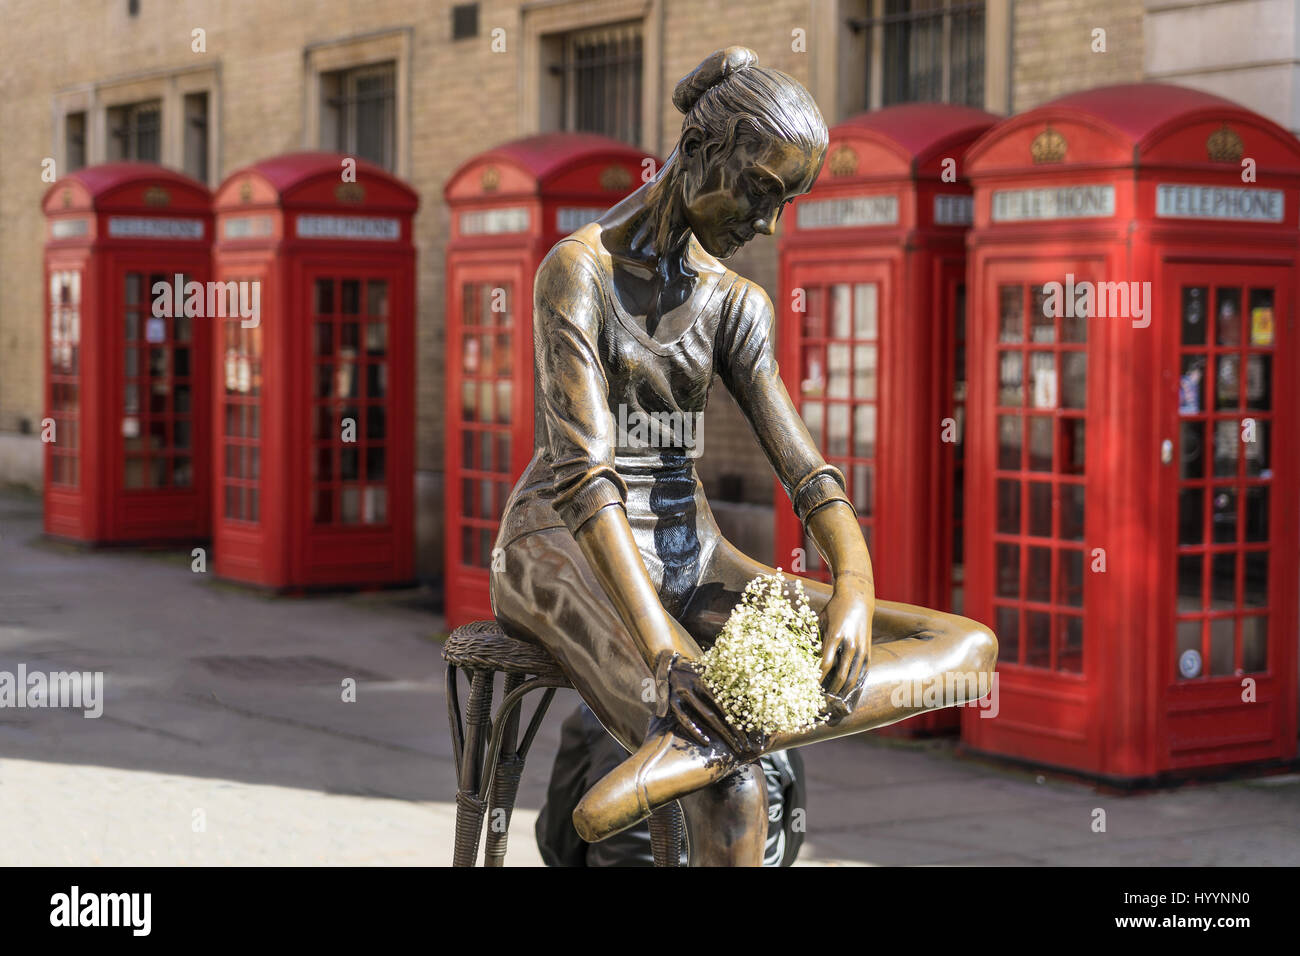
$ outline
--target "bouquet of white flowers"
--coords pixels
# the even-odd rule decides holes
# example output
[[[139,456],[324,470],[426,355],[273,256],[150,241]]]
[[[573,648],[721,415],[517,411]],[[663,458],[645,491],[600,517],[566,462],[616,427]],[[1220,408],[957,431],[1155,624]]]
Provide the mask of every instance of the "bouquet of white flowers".
[[[698,659],[704,681],[730,725],[744,731],[769,735],[806,731],[825,720],[825,694],[820,682],[821,642],[817,618],[798,579],[793,584],[794,602],[788,597],[785,576],[779,571],[773,575],[761,575],[750,582],[713,645]]]

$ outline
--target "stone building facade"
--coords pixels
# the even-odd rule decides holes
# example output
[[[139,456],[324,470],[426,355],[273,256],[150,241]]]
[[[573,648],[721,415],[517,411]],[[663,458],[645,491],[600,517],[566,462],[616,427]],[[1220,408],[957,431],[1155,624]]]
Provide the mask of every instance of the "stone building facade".
[[[788,71],[811,89],[831,124],[857,111],[908,98],[957,98],[1005,115],[1078,88],[1141,79],[1152,71],[1211,89],[1217,84],[1289,127],[1297,125],[1275,79],[1297,69],[1281,52],[1253,74],[1250,38],[1228,30],[1236,52],[1212,46],[1214,25],[1237,9],[1287,11],[1281,0],[1239,0],[1214,4],[1129,0],[548,0],[451,3],[434,0],[284,0],[268,3],[185,0],[10,0],[0,38],[0,461],[0,480],[39,484],[42,395],[42,173],[53,158],[56,171],[145,152],[216,185],[234,169],[272,154],[308,148],[347,148],[358,135],[382,138],[382,160],[423,197],[416,223],[418,254],[417,535],[421,572],[435,578],[440,570],[444,303],[443,262],[449,221],[441,189],[459,164],[488,146],[523,135],[582,124],[585,79],[572,56],[599,48],[640,74],[621,115],[640,117],[626,137],[663,157],[671,150],[681,121],[670,100],[674,83],[713,50],[734,43],[756,48],[762,63]],[[704,429],[709,440],[701,473],[712,491],[763,520],[772,496],[770,473],[739,412],[719,388]],[[776,293],[776,245],[756,242],[733,265]],[[374,126],[366,127],[365,97],[382,97],[387,105]],[[1191,34],[1205,55],[1181,60],[1176,39]],[[1094,49],[1098,28],[1105,30],[1105,51]],[[752,546],[761,550],[764,519]]]

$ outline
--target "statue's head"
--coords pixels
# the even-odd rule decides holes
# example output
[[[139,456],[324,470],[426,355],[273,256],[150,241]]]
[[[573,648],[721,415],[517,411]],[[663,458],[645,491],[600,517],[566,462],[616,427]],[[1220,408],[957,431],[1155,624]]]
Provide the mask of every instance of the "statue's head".
[[[676,160],[679,167],[676,178],[682,208],[692,231],[704,249],[717,258],[728,257],[757,234],[772,234],[785,203],[810,189],[822,165],[828,141],[826,124],[811,96],[796,80],[781,71],[758,66],[755,51],[738,46],[715,52],[677,84],[673,102],[685,115]]]

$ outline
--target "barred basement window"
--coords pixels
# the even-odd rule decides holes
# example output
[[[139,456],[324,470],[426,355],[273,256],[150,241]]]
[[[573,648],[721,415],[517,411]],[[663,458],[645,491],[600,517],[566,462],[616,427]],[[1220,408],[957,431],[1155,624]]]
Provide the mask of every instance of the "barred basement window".
[[[985,31],[985,0],[873,0],[871,18],[849,20],[849,25],[855,32],[868,31],[867,101],[873,108],[908,102],[939,102],[984,107]]]
[[[573,32],[564,37],[559,62],[549,66],[550,73],[561,78],[563,85],[561,130],[599,133],[635,145],[641,138],[641,109],[643,74],[643,42],[640,22],[633,22]]]
[[[321,75],[322,93],[321,147],[369,160],[388,171],[393,171],[395,160],[395,122],[396,68],[393,62],[327,73]]]
[[[161,100],[151,100],[138,103],[112,107],[107,110],[109,133],[109,160],[136,160],[156,163],[160,161],[161,141]]]

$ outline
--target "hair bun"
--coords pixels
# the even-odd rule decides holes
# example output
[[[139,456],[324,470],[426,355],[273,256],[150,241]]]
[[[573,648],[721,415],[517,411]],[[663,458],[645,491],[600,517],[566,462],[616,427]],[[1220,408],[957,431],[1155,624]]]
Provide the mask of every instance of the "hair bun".
[[[742,46],[732,46],[713,53],[703,61],[689,74],[678,82],[673,95],[673,103],[682,114],[687,114],[705,92],[728,76],[754,65],[758,59],[757,52]]]

